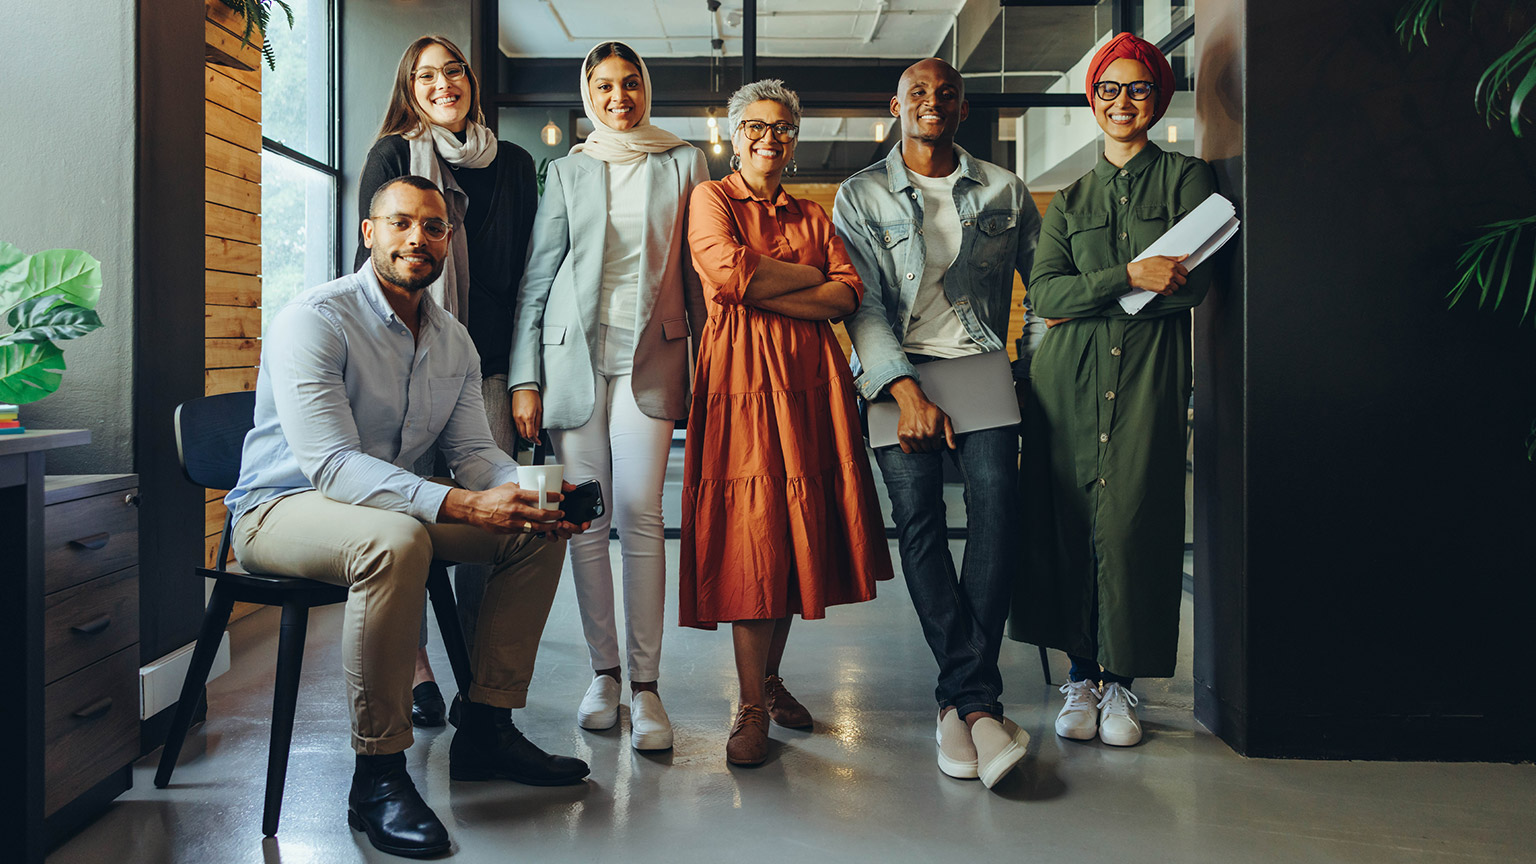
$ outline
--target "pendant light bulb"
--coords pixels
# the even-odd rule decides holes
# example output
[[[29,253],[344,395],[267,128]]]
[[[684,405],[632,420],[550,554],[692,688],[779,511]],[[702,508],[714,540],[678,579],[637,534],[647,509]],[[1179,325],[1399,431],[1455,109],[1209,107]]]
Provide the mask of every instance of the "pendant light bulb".
[[[545,145],[552,147],[558,145],[563,137],[561,129],[555,124],[551,118],[547,124],[541,129],[540,134],[541,139]]]

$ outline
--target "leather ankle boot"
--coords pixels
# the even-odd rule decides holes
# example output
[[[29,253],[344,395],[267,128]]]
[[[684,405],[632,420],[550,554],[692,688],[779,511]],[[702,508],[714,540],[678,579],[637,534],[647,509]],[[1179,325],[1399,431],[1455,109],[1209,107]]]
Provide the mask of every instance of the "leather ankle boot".
[[[432,856],[448,850],[451,844],[446,828],[419,794],[406,770],[404,753],[379,756],[358,755],[348,802],[348,823],[354,829],[364,832],[374,847],[389,854],[416,858]]]
[[[548,754],[527,739],[512,722],[509,710],[464,700],[460,722],[450,747],[450,779],[462,781],[474,781],[500,778],[535,786],[567,785],[579,782],[591,772],[586,762],[576,758]]]

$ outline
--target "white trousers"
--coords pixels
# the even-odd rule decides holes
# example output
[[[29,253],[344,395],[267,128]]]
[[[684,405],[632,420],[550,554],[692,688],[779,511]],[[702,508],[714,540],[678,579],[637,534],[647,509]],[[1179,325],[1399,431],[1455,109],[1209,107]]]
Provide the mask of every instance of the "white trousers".
[[[609,552],[610,524],[617,527],[621,549],[628,674],[633,682],[657,681],[663,629],[666,572],[662,509],[662,495],[674,422],[645,416],[634,402],[629,373],[630,340],[628,332],[602,327],[619,338],[600,340],[594,413],[587,424],[575,429],[550,431],[557,458],[564,467],[564,480],[577,484],[596,478],[602,486],[607,511],[585,533],[573,536],[568,545],[583,628],[594,670],[621,666],[615,616],[615,594]]]

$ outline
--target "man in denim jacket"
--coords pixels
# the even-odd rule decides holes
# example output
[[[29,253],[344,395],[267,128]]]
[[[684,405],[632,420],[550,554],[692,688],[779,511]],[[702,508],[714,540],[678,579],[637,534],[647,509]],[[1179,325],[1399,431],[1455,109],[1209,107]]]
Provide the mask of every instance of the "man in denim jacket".
[[[833,221],[867,289],[861,307],[846,324],[855,350],[856,384],[865,400],[894,399],[900,406],[899,443],[875,451],[892,502],[903,570],[926,638],[938,664],[938,765],[949,776],[981,779],[990,788],[1023,756],[1027,735],[1003,716],[998,655],[1009,605],[1016,527],[1018,431],[1011,427],[955,434],[946,413],[926,398],[914,375],[915,364],[1004,349],[1014,274],[1029,275],[1041,220],[1028,190],[1016,175],[972,156],[954,143],[956,129],[968,112],[962,76],[943,60],[927,59],[905,70],[890,112],[901,120],[902,138],[886,159],[850,177],[838,191]],[[947,450],[964,477],[968,540],[959,580],[949,553],[943,494],[943,458]]]

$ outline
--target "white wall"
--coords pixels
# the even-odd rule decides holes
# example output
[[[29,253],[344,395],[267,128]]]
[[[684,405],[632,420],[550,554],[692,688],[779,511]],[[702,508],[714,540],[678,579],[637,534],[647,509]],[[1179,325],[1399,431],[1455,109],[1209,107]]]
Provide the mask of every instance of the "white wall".
[[[134,214],[136,85],[136,7],[134,3],[70,2],[7,2],[0,31],[0,62],[7,84],[0,89],[0,238],[30,252],[54,248],[81,248],[101,260],[103,285],[98,311],[106,327],[79,339],[61,343],[67,368],[59,392],[21,409],[24,426],[41,427],[91,429],[93,444],[50,453],[47,468],[54,473],[104,473],[132,471],[133,459]]]

